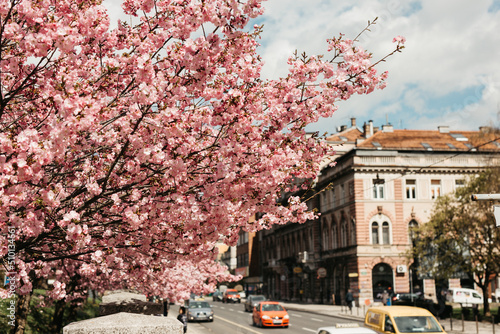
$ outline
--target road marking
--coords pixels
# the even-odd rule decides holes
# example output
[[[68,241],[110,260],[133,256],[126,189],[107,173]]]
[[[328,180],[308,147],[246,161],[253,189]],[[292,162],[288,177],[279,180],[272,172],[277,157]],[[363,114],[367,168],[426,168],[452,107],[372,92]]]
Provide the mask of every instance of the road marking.
[[[296,314],[293,313],[292,316],[295,317],[300,318],[303,316]]]
[[[242,311],[238,311],[239,312],[237,313],[244,314],[246,313]]]
[[[259,332],[245,326],[243,326],[239,324],[228,320],[220,317],[218,316],[213,316],[217,319],[219,319],[229,323],[233,325],[238,327],[243,328],[247,331],[258,334],[261,334],[261,332]]]
[[[311,332],[316,333],[316,330],[314,330],[307,328],[302,328],[302,330]]]
[[[234,311],[234,309],[230,308],[229,311]]]
[[[323,320],[315,318],[311,318],[311,320],[319,322],[323,322]]]

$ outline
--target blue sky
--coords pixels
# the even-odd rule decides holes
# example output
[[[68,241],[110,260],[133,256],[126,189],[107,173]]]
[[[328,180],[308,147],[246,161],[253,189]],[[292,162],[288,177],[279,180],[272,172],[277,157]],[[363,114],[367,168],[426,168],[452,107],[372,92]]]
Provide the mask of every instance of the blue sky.
[[[403,53],[397,54],[377,68],[381,71],[389,70],[388,87],[367,96],[357,96],[339,104],[339,109],[334,116],[309,126],[307,130],[334,133],[337,126],[350,124],[350,117],[356,117],[358,126],[372,119],[377,127],[386,124],[386,120],[396,128],[417,129],[435,129],[441,125],[449,125],[451,130],[476,130],[483,125],[500,127],[500,0],[424,0],[416,1],[382,0],[269,0],[264,2],[265,14],[253,23],[265,24],[259,51],[265,62],[263,73],[264,78],[274,78],[287,75],[286,59],[296,50],[310,54],[324,54],[326,50],[326,40],[341,33],[353,39],[366,25],[367,21],[378,17],[377,25],[367,34],[361,38],[360,45],[373,53],[375,59],[381,58],[393,50],[392,38],[398,35],[406,36],[407,41]],[[113,7],[119,0],[105,0],[104,5]],[[113,21],[115,14],[109,13]]]

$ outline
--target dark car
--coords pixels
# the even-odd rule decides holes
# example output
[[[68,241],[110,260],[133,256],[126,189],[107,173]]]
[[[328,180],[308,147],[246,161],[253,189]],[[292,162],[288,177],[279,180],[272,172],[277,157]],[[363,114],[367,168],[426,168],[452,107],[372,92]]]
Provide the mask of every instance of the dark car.
[[[200,301],[190,300],[188,304],[187,317],[188,321],[208,321],[212,322],[214,318],[214,312],[211,305],[205,301]]]
[[[221,292],[218,290],[216,290],[212,295],[213,302],[214,301],[222,301],[222,296],[223,296],[222,292]]]
[[[252,312],[254,307],[256,307],[260,302],[265,301],[266,301],[266,297],[262,295],[252,295],[248,296],[244,304],[245,308],[245,311],[250,312]]]
[[[413,306],[422,308],[427,310],[431,312],[434,316],[438,316],[443,319],[451,316],[452,310],[451,305],[447,305],[444,303],[436,303],[430,299],[425,299],[422,294],[417,294],[403,293],[401,294],[396,294],[393,298],[392,303],[393,305],[408,306]]]

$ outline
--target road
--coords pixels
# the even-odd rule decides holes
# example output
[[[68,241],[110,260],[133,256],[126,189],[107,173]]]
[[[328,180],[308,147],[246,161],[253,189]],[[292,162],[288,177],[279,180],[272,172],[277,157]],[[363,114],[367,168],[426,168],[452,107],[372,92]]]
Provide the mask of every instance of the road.
[[[317,328],[325,326],[330,326],[336,323],[355,322],[331,316],[318,315],[305,312],[293,311],[289,311],[290,319],[290,324],[289,328],[259,328],[252,325],[251,313],[245,312],[243,304],[226,304],[219,302],[213,302],[208,298],[209,303],[213,306],[215,317],[214,322],[188,323],[188,334],[192,327],[193,332],[207,334],[259,334],[263,333],[268,334],[272,332],[272,334],[278,334],[282,333],[291,334],[317,333]],[[168,314],[174,316],[178,313],[177,308],[173,307]],[[362,321],[358,323],[362,326]]]

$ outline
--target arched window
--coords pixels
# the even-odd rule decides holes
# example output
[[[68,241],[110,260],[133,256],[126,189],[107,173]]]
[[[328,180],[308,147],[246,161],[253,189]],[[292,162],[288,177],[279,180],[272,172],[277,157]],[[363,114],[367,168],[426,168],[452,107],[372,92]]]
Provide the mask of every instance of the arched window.
[[[390,230],[389,223],[387,222],[383,222],[382,227],[382,243],[385,244],[390,244]]]
[[[334,249],[338,248],[338,231],[336,222],[333,222],[332,227],[332,249]]]
[[[314,252],[314,245],[313,230],[311,227],[309,230],[309,252]]]
[[[379,225],[377,222],[373,222],[372,224],[372,228],[371,232],[372,236],[372,244],[379,244]]]
[[[408,225],[408,237],[409,243],[414,244],[414,242],[417,237],[415,229],[416,229],[418,228],[418,224],[415,220],[411,220]]]
[[[351,245],[355,245],[357,244],[356,235],[356,222],[354,218],[351,218],[351,229],[350,233],[351,241]]]
[[[347,229],[347,223],[345,219],[346,218],[342,218],[341,225],[341,247],[346,247],[348,246]]]
[[[323,246],[323,250],[328,250],[329,248],[329,236],[331,232],[330,229],[330,225],[325,219],[323,226],[322,236]]]

